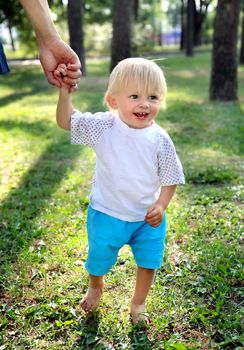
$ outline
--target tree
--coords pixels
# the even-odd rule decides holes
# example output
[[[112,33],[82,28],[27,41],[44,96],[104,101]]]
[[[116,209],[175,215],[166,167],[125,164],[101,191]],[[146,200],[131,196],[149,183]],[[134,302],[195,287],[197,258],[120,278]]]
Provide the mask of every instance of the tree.
[[[86,76],[85,55],[84,45],[83,22],[83,10],[82,12],[83,1],[81,0],[69,0],[67,9],[68,13],[68,24],[70,40],[70,44],[71,48],[75,51],[79,58],[82,66],[82,74]]]
[[[0,23],[1,23],[5,22],[7,26],[8,29],[11,42],[12,50],[15,51],[15,44],[13,36],[13,28],[21,21],[22,25],[23,23],[19,15],[21,11],[21,7],[19,1],[15,0],[11,0],[7,1],[3,0],[0,0]]]
[[[195,1],[193,0],[188,0],[187,3],[187,17],[186,36],[186,55],[189,56],[193,56],[193,46],[194,28],[194,5]]]
[[[185,40],[186,24],[185,7],[185,1],[183,0],[181,0],[180,19],[181,17],[181,35],[180,46],[180,50],[182,50],[183,51],[185,47]]]
[[[134,3],[133,6],[134,18],[137,20],[138,19],[139,7],[140,0],[134,0],[133,3]]]
[[[119,61],[126,58],[131,57],[131,45],[132,17],[134,5],[134,0],[114,0],[113,2],[112,17],[112,21],[113,31],[111,49],[111,60],[110,69],[112,70]]]
[[[189,15],[187,11],[191,11],[189,16],[193,17],[193,21],[190,17],[190,20],[194,23],[190,24],[193,26],[192,32],[193,32],[193,46],[197,46],[202,44],[203,34],[203,25],[205,20],[206,20],[208,8],[212,0],[192,0],[191,3],[187,0],[182,0],[179,3],[181,8],[179,12],[180,12],[181,22],[181,37],[180,50],[184,50],[186,46],[188,40],[186,35],[187,29],[187,19]],[[188,9],[190,5],[191,9]],[[192,8],[193,5],[193,9]],[[193,14],[192,13],[193,10]]]
[[[213,49],[212,54],[212,66],[210,88],[210,99],[213,100],[234,101],[238,99],[237,90],[238,92],[237,77],[237,35],[238,23],[240,8],[240,0],[218,0],[218,2],[214,28]]]
[[[240,58],[240,64],[244,64],[244,0],[242,0],[242,4],[241,2],[242,8],[242,24],[241,37],[241,41]]]
[[[197,5],[196,1],[194,1],[194,46],[201,45],[202,43],[202,32],[203,24],[205,20],[207,15],[207,11],[209,6],[212,1],[213,0],[200,0]]]
[[[17,30],[17,40],[20,44],[24,46],[25,50],[32,53],[38,54],[37,50],[37,46],[35,37],[35,33],[32,25],[23,8],[20,4],[20,0],[0,0],[0,23],[5,23],[9,31],[12,49],[14,52],[15,48],[15,37],[12,36],[13,28]],[[62,0],[49,0],[49,5],[55,9],[55,13],[58,12],[63,11],[62,14],[64,13],[63,8]]]

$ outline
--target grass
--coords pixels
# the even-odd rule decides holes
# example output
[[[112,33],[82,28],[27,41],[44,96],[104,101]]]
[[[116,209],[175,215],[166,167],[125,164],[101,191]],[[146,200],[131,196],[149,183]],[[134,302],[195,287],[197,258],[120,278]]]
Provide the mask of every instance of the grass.
[[[106,287],[101,306],[98,311],[86,318],[80,313],[79,302],[87,287],[87,279],[84,265],[87,249],[87,243],[85,226],[89,192],[95,161],[94,155],[90,149],[84,147],[70,146],[68,134],[56,127],[54,115],[58,92],[47,83],[38,66],[13,66],[11,74],[1,77],[0,96],[0,130],[1,134],[0,191],[1,209],[0,216],[0,349],[52,349],[74,350],[83,349],[106,349],[225,350],[243,349],[242,325],[243,309],[243,263],[241,213],[243,209],[242,154],[241,144],[244,107],[244,68],[239,69],[239,103],[209,103],[208,98],[208,89],[210,70],[210,58],[208,54],[199,54],[192,58],[170,57],[161,62],[167,78],[169,87],[168,108],[158,116],[158,121],[172,136],[185,169],[187,184],[179,189],[168,211],[168,236],[164,264],[157,274],[147,306],[153,322],[145,329],[132,326],[127,312],[134,282],[135,266],[130,251],[126,248],[122,250],[117,263],[106,278]],[[108,61],[89,61],[88,65],[89,77],[83,79],[77,92],[74,96],[74,103],[80,110],[103,110],[102,99],[107,79]]]

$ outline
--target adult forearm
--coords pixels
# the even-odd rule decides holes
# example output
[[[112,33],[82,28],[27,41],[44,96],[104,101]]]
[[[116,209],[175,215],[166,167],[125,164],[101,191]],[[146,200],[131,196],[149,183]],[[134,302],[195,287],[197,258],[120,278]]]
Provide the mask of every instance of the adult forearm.
[[[19,0],[25,10],[32,23],[33,27],[35,31],[38,42],[41,43],[44,41],[52,40],[54,38],[60,37],[59,36],[53,22],[47,0]]]

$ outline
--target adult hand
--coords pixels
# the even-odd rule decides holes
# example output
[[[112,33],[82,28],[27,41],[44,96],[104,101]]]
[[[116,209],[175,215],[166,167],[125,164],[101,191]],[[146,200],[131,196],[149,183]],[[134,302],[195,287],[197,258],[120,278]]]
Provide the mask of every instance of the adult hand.
[[[20,0],[22,5],[30,19],[34,28],[39,48],[40,60],[45,74],[50,84],[56,85],[57,87],[61,87],[62,78],[64,84],[68,85],[71,92],[75,90],[82,74],[80,70],[81,65],[78,57],[75,53],[60,37],[55,27],[51,14],[50,8],[47,0],[37,0],[33,1],[27,0]],[[64,64],[68,67],[66,77],[61,77],[57,79],[54,75],[54,71],[59,64]]]
[[[43,68],[45,74],[49,83],[58,87],[62,87],[62,82],[69,86],[69,91],[72,92],[76,90],[82,74],[80,69],[81,65],[78,56],[60,37],[56,36],[43,43],[40,43],[39,47],[40,57],[40,61]],[[64,64],[67,66],[66,75],[58,77],[53,74],[55,70],[59,64]]]

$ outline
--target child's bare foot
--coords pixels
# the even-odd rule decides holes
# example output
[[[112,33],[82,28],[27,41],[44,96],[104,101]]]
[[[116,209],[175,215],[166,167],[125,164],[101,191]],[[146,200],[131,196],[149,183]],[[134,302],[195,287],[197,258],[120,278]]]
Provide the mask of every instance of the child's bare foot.
[[[144,324],[148,324],[149,322],[149,315],[147,314],[145,304],[135,304],[131,303],[131,307],[130,311],[131,319],[133,324],[143,323]]]
[[[81,302],[81,307],[83,310],[83,311],[87,313],[91,311],[95,310],[98,305],[102,295],[103,291],[104,290],[100,287],[89,287],[84,297]]]

